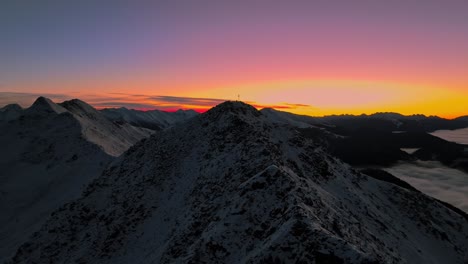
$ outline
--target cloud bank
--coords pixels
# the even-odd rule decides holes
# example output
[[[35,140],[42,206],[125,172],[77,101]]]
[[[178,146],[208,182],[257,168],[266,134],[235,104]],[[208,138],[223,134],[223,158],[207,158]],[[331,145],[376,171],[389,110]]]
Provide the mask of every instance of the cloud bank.
[[[438,137],[448,141],[451,141],[456,143],[468,145],[468,128],[463,128],[465,129],[449,130],[439,130],[432,133],[431,134]]]
[[[413,163],[401,163],[395,166],[384,169],[387,171],[397,177],[407,182],[419,190],[429,195],[438,199],[449,203],[459,208],[468,213],[468,174],[458,170],[447,167],[436,161],[418,161]]]

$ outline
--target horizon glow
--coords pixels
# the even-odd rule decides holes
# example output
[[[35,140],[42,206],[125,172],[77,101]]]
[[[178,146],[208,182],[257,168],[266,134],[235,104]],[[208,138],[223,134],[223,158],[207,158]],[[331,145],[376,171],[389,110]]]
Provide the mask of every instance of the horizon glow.
[[[224,1],[202,0],[196,3],[192,1],[117,1],[45,1],[40,3],[9,1],[0,3],[0,30],[4,32],[0,46],[0,89],[1,102],[11,102],[13,93],[53,95],[59,98],[79,98],[98,108],[108,105],[114,107],[124,106],[137,109],[193,109],[203,111],[223,100],[236,100],[239,93],[241,100],[260,107],[270,107],[294,113],[318,116],[334,114],[370,114],[376,112],[435,115],[450,118],[467,114],[468,92],[468,2],[455,0],[401,1],[300,1]],[[184,100],[183,98],[204,98],[208,100]]]

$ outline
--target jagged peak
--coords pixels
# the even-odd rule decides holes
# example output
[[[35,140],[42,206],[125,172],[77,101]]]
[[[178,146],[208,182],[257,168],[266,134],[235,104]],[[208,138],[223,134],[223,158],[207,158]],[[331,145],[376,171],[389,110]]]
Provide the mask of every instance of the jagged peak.
[[[90,105],[88,104],[83,101],[79,99],[75,99],[77,98],[69,100],[68,100],[61,103],[62,104],[77,105]]]
[[[88,113],[93,113],[97,111],[95,108],[83,101],[78,99],[74,99],[66,101],[65,101],[59,104],[68,110],[74,113],[78,112],[76,111]]]
[[[48,98],[41,96],[37,98],[34,102],[31,107],[35,106],[48,104],[50,101],[52,104],[52,101]]]
[[[32,105],[32,106],[27,109],[28,113],[32,114],[49,113],[54,113],[59,114],[65,112],[67,112],[67,110],[61,106],[55,103],[51,100],[48,98],[41,96],[36,99],[36,100]]]

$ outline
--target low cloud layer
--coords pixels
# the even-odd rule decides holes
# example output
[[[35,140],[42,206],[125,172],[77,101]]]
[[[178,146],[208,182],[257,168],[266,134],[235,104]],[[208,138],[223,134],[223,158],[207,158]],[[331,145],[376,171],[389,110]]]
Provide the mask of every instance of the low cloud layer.
[[[458,170],[447,167],[436,161],[419,161],[412,163],[402,163],[385,170],[407,182],[419,190],[429,195],[438,199],[449,203],[463,210],[468,213],[468,174]]]
[[[439,130],[432,133],[431,134],[438,137],[448,141],[451,141],[456,143],[468,145],[468,128],[463,128],[465,129],[449,130]]]

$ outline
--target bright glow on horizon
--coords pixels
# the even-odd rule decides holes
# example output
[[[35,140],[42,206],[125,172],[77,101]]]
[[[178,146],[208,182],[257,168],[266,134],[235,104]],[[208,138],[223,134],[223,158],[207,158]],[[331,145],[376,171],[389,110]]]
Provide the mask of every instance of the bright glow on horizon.
[[[260,84],[235,88],[217,89],[205,93],[198,92],[184,96],[173,96],[142,94],[122,93],[88,93],[78,92],[66,94],[42,93],[0,93],[0,105],[12,103],[19,103],[24,107],[28,107],[38,96],[43,95],[59,102],[75,98],[81,99],[99,109],[124,107],[140,110],[150,110],[155,109],[170,111],[193,109],[199,112],[203,112],[220,103],[227,100],[236,100],[239,93],[242,101],[253,105],[259,109],[267,107],[298,114],[317,116],[349,114],[357,115],[364,114],[372,114],[378,112],[395,112],[407,115],[417,114],[434,115],[447,118],[454,118],[467,115],[466,108],[468,97],[465,93],[453,90],[419,87],[408,89],[407,85],[382,84],[378,90],[371,88],[377,84],[353,82],[339,82],[335,87],[331,81],[322,81],[307,85],[307,82],[297,82],[278,84]],[[261,94],[261,90],[267,90],[266,95]],[[222,96],[224,92],[229,93],[229,97]],[[298,87],[285,89],[281,87]],[[213,94],[216,97],[208,97]]]

